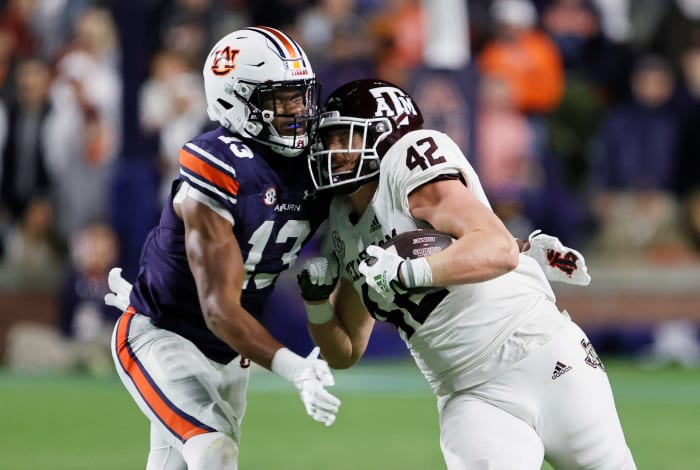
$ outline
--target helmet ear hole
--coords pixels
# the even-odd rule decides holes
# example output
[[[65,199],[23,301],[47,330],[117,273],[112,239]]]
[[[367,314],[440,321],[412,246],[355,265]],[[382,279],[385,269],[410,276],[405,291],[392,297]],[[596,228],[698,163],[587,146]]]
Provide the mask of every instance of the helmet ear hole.
[[[230,110],[233,106],[232,104],[227,101],[224,100],[220,98],[218,99],[217,100],[217,104],[218,103],[226,110]]]

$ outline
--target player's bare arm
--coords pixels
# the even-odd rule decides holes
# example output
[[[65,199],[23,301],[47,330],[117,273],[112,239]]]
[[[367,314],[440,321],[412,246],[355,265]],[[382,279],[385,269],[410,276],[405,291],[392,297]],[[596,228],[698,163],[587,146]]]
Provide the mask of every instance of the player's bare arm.
[[[476,198],[463,182],[457,179],[438,180],[422,186],[411,193],[408,198],[411,213],[414,217],[427,221],[436,229],[453,235],[457,240],[446,249],[427,258],[432,270],[434,285],[450,285],[485,281],[502,275],[512,270],[517,266],[519,249],[518,244],[499,218]]]
[[[241,306],[240,301],[244,272],[240,249],[229,222],[205,205],[191,198],[186,198],[180,203],[174,205],[176,212],[183,220],[185,225],[186,248],[189,265],[195,280],[203,314],[207,325],[215,335],[228,344],[243,356],[269,369],[275,352],[283,346],[273,338],[261,324]]]
[[[374,319],[370,316],[350,282],[341,278],[336,291],[333,296],[333,307],[335,313],[329,322],[318,324],[309,322],[309,331],[315,344],[321,348],[321,353],[330,366],[335,369],[343,369],[348,368],[355,364],[365,353],[374,323]]]

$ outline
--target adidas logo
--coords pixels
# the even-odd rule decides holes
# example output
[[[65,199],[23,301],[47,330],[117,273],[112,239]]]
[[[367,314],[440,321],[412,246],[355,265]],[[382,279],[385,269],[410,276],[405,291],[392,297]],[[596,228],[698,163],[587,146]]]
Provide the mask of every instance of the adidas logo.
[[[369,233],[373,233],[376,231],[381,229],[381,225],[378,220],[376,216],[372,219],[369,230]]]
[[[572,370],[572,367],[566,365],[561,362],[558,361],[555,366],[555,368],[552,376],[552,380],[554,380],[558,378],[562,375],[571,370]]]

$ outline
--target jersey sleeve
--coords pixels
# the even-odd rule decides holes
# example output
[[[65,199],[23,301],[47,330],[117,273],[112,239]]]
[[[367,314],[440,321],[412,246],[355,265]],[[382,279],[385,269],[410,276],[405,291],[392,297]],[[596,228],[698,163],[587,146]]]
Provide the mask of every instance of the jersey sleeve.
[[[402,201],[403,208],[408,210],[408,204],[407,199],[411,192],[420,186],[445,175],[461,175],[472,189],[476,187],[482,190],[476,174],[458,145],[448,136],[441,132],[430,130],[422,130],[408,134],[396,143],[386,155],[382,162],[382,173],[388,176],[388,182],[393,191],[395,197]]]
[[[235,225],[233,217],[231,213],[223,204],[200,191],[189,185],[187,181],[184,181],[176,193],[173,201],[177,203],[181,201],[185,198],[191,198],[205,205],[220,216],[227,220],[231,225]]]
[[[194,189],[226,207],[231,209],[236,203],[240,184],[237,178],[234,167],[221,158],[212,150],[203,143],[189,142],[182,147],[179,155],[180,173],[183,179]]]

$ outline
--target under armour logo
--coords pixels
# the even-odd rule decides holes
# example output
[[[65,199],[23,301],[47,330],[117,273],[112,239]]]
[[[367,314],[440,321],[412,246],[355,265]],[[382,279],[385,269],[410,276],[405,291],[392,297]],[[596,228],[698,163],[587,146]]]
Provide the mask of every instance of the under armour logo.
[[[578,256],[570,251],[562,255],[560,252],[551,249],[547,249],[546,256],[547,256],[548,264],[552,267],[560,270],[565,273],[570,277],[577,268]]]

